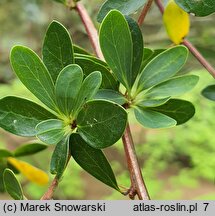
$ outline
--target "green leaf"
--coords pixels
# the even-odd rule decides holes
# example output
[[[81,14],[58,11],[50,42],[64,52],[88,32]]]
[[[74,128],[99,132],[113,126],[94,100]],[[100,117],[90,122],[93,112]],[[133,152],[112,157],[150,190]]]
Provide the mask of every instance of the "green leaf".
[[[42,53],[43,55],[43,61],[49,71],[54,82],[55,82],[61,70],[66,66],[74,63],[74,59],[73,48],[71,38],[69,33],[65,27],[57,21],[53,21],[48,27],[44,41]]]
[[[132,78],[133,76],[132,72],[133,52],[133,46],[131,33],[127,22],[124,16],[118,11],[112,9],[105,18],[102,23],[100,30],[100,46],[106,61],[119,81],[129,90],[130,90],[132,83]]]
[[[211,101],[215,101],[215,85],[209,85],[211,86],[207,86],[204,90],[203,88],[202,95],[208,99],[213,100]]]
[[[101,150],[93,148],[86,143],[78,134],[72,134],[70,138],[70,144],[71,154],[72,156],[79,165],[87,172],[105,184],[119,191],[120,191],[119,187],[118,186],[112,169],[109,163],[104,154]]]
[[[56,144],[62,140],[65,134],[64,126],[65,128],[65,126],[63,121],[56,119],[51,119],[44,121],[40,123],[36,126],[37,133],[37,137],[43,142],[47,144]]]
[[[56,81],[56,87],[55,85],[56,93],[56,99],[59,110],[63,112],[66,116],[69,116],[74,106],[75,101],[79,91],[80,90],[83,79],[83,72],[80,66],[73,64],[74,65],[69,65],[64,68],[60,73]]]
[[[152,108],[154,111],[162,113],[176,120],[178,125],[182,124],[186,122],[194,116],[195,112],[195,108],[192,103],[189,102],[184,100],[176,99],[170,99],[168,102],[163,105],[156,107]]]
[[[0,101],[0,127],[16,135],[23,136],[35,136],[37,132],[36,131],[35,129],[36,125],[42,121],[53,118],[57,118],[54,115],[42,107],[35,103],[31,101],[21,98],[10,96],[8,97],[2,98]]]
[[[81,47],[77,45],[74,45],[73,43],[73,49],[75,54],[82,54],[91,56],[91,54],[87,51]]]
[[[146,3],[146,0],[111,0],[107,0],[102,6],[98,14],[97,19],[98,22],[102,22],[102,21],[106,15],[110,10],[115,9],[119,10],[122,14],[127,15],[129,15],[135,12]]]
[[[143,107],[154,107],[159,106],[167,102],[170,98],[171,97],[165,97],[167,98],[157,99],[145,99],[135,104],[138,106],[141,107],[145,108]]]
[[[8,157],[13,156],[13,153],[5,149],[0,149],[0,158],[4,158]]]
[[[175,0],[176,3],[185,11],[189,13],[191,13],[195,15],[196,16],[206,16],[210,14],[215,12],[215,1],[213,0],[197,0],[199,1],[191,0]]]
[[[92,55],[89,55],[76,53],[74,54],[75,56],[75,60],[79,58],[89,59],[90,60],[96,63],[103,65],[104,67],[108,67],[107,63],[100,59],[99,59]]]
[[[77,120],[77,125],[78,131],[81,136],[87,143],[93,147],[98,149],[107,147],[112,145],[121,138],[126,126],[127,120],[127,112],[120,106],[114,103],[106,101],[100,100],[90,101],[87,103],[85,105],[79,113]]]
[[[141,91],[149,88],[163,81],[164,81],[173,76],[180,70],[185,63],[188,55],[188,51],[186,47],[182,46],[176,46],[165,51],[158,55],[150,61],[141,73],[138,84],[138,88],[137,92],[141,92]]]
[[[102,81],[102,77],[100,72],[96,71],[88,75],[84,80],[84,82],[83,82],[76,100],[75,103],[72,115],[74,117],[76,117],[79,112],[81,108],[87,101],[92,99],[94,97],[98,90],[100,86]]]
[[[150,128],[167,128],[175,126],[177,123],[175,120],[161,113],[148,109],[146,109],[135,107],[135,116],[139,123],[141,124],[145,127]]]
[[[94,98],[95,99],[102,99],[111,101],[116,103],[120,105],[122,105],[126,103],[127,101],[125,97],[120,93],[119,92],[108,89],[102,89],[98,91]]]
[[[91,59],[84,57],[77,57],[76,56],[75,61],[83,70],[85,76],[86,76],[95,71],[100,71],[102,75],[102,79],[101,88],[108,89],[118,90],[118,83],[116,80],[107,68],[103,65],[97,62],[93,61],[93,59]]]
[[[29,143],[31,144],[26,144],[19,147],[15,149],[14,154],[15,157],[27,156],[30,155],[35,154],[47,148],[47,145],[46,145],[39,143]]]
[[[13,199],[18,200],[24,200],[24,197],[23,192],[21,186],[16,177],[14,173],[9,169],[5,169],[4,173],[3,175],[5,188],[6,190],[10,195]]]
[[[7,169],[7,164],[5,159],[0,158],[0,193],[4,193],[5,191],[4,183],[3,178],[3,173],[5,169],[6,167]]]
[[[141,72],[147,64],[154,58],[161,53],[165,51],[165,49],[158,49],[152,50],[148,48],[144,48],[143,55],[143,57],[141,67]]]
[[[14,71],[23,84],[41,101],[47,106],[52,109],[55,110],[56,107],[55,102],[54,85],[50,75],[46,68],[39,57],[33,51],[26,47],[22,46],[14,46],[11,52],[11,63]]]
[[[163,82],[153,87],[146,92],[145,95],[148,98],[159,98],[173,96],[179,96],[189,91],[194,88],[194,87],[197,83],[199,79],[199,77],[194,75],[185,75],[187,76],[183,76],[175,77],[173,78]]]
[[[132,71],[132,84],[133,84],[140,70],[140,68],[142,61],[144,48],[142,32],[141,31],[138,24],[131,18],[128,16],[126,16],[126,19],[128,23],[130,30],[132,38],[133,46],[133,54]]]
[[[69,152],[69,137],[66,137],[57,144],[54,151],[51,159],[50,170],[51,174],[56,174],[56,176],[59,180],[61,177],[62,176],[67,164]]]

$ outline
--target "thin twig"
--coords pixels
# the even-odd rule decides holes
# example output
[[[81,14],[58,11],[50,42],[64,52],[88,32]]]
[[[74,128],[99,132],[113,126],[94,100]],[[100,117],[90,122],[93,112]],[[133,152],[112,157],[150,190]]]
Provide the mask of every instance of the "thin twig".
[[[94,50],[96,55],[101,59],[103,60],[104,58],[99,45],[99,39],[97,30],[94,25],[85,8],[79,1],[76,5],[76,9],[84,25],[86,30],[92,46]]]
[[[131,187],[128,194],[130,198],[135,198],[133,197],[137,194],[139,198],[139,199],[143,199],[148,200],[149,196],[145,185],[143,179],[141,171],[138,163],[136,154],[130,129],[129,124],[128,124],[124,134],[122,138],[123,139],[125,154],[126,154],[126,158],[128,162],[128,167],[131,180]],[[84,6],[79,2],[78,1],[76,9],[78,12],[83,22],[91,42],[96,54],[100,59],[104,59],[103,55],[100,49],[100,47],[98,41],[99,40],[97,31]]]
[[[57,177],[55,175],[55,177],[52,182],[47,191],[42,197],[41,200],[51,200],[53,196],[54,192],[56,189],[59,183],[59,181]]]
[[[185,39],[182,43],[184,45],[188,48],[195,58],[199,60],[198,61],[202,64],[200,65],[203,65],[210,74],[215,78],[215,70],[211,65],[202,55],[193,45],[192,43]]]
[[[149,200],[150,198],[146,187],[143,179],[139,164],[137,158],[133,141],[131,134],[129,123],[126,128],[125,132],[122,138],[125,151],[128,168],[130,173],[130,177],[132,186],[132,193],[137,194],[139,199],[142,200]],[[132,196],[131,193],[130,196]]]
[[[138,22],[139,26],[141,26],[142,25],[149,10],[150,9],[153,2],[153,0],[148,0],[148,1],[145,5],[139,17]]]
[[[186,39],[183,39],[185,40],[181,43],[184,45],[188,48],[193,55],[210,74],[215,78],[215,70],[212,66],[202,55],[195,47],[193,44]],[[160,0],[155,0],[155,2],[159,9],[162,14],[163,14],[164,10],[164,8]]]

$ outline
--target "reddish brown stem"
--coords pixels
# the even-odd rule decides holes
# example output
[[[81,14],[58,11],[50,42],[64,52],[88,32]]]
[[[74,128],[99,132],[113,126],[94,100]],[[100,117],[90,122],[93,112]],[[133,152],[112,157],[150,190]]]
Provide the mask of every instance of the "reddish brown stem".
[[[41,200],[51,200],[53,196],[54,192],[56,189],[59,183],[59,179],[58,181],[57,177],[55,177],[52,182],[47,191],[42,197]]]
[[[99,45],[99,39],[98,35],[97,30],[94,25],[85,8],[79,1],[76,6],[76,9],[83,23],[86,30],[92,46],[94,50],[96,55],[101,59],[103,60],[104,58]]]
[[[129,192],[129,196],[133,199],[136,194],[138,195],[139,199],[143,199],[148,200],[149,196],[145,185],[143,179],[141,171],[138,163],[136,154],[130,129],[129,124],[128,124],[124,134],[122,138],[127,161],[128,161],[128,167],[130,175],[131,181],[131,187]],[[98,41],[98,35],[97,31],[86,10],[83,5],[79,2],[78,1],[76,10],[77,10],[82,21],[83,22],[89,37],[96,54],[100,59],[104,59],[103,55],[100,49],[100,47]]]
[[[205,67],[205,68],[215,79],[215,70],[211,65],[193,45],[193,44],[186,39],[181,43],[184,45],[188,48],[194,57],[200,62],[203,67]],[[160,0],[155,0],[155,2],[159,9],[162,14],[163,14],[164,10],[164,8]]]
[[[185,39],[182,44],[184,44],[190,51],[197,60],[198,58],[198,60],[206,69],[215,79],[215,70],[211,65],[201,54],[192,44],[192,43]]]
[[[142,25],[149,10],[150,9],[153,2],[153,0],[148,0],[148,1],[145,5],[139,17],[138,22],[139,26],[141,26]]]
[[[122,138],[125,152],[127,163],[128,169],[130,173],[130,177],[132,186],[132,191],[135,191],[138,196],[139,199],[142,200],[149,200],[150,198],[146,187],[143,179],[141,170],[140,169],[133,141],[131,134],[129,123],[126,128],[125,132]]]

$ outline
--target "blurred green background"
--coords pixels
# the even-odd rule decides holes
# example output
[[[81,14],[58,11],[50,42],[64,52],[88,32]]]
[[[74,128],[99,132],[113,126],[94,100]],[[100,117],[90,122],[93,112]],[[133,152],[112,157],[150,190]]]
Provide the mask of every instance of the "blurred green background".
[[[182,69],[182,73],[191,73],[200,76],[200,81],[193,91],[182,97],[193,102],[196,108],[196,113],[194,118],[184,125],[170,129],[154,130],[145,129],[138,124],[134,119],[131,112],[130,120],[138,157],[148,189],[152,199],[215,199],[215,136],[214,138],[215,124],[214,120],[215,112],[215,103],[203,98],[200,93],[203,88],[210,84],[214,84],[214,80],[190,54],[187,65]],[[9,62],[9,55],[11,47],[16,44],[21,44],[29,47],[34,50],[40,55],[44,34],[50,22],[54,19],[59,21],[68,28],[73,38],[73,42],[83,47],[92,52],[91,47],[84,29],[76,12],[68,10],[61,5],[50,0],[0,0],[0,98],[7,95],[13,95],[24,96],[30,98],[34,98],[15,77],[11,69]],[[83,171],[71,160],[64,176],[55,194],[54,199],[127,199],[127,198],[107,187]],[[191,17],[191,31],[188,38],[202,53],[213,66],[215,66],[215,15],[202,18]],[[167,36],[163,26],[161,16],[154,4],[152,9],[147,16],[144,24],[142,30],[144,36],[145,46],[151,48],[166,48],[172,45]],[[122,142],[118,141],[115,145],[104,150],[112,165],[117,177],[118,182],[120,186],[129,188],[129,176],[126,167],[126,163],[123,151]],[[22,159],[48,172],[50,159],[53,149],[51,146],[49,149],[30,157],[23,157]],[[10,134],[0,129],[0,148],[7,148],[12,150],[23,143],[28,139],[18,137]],[[19,176],[26,195],[29,199],[39,199],[45,191],[47,187],[41,187],[27,181],[23,176]],[[100,24],[96,23],[96,15],[100,6],[103,1],[95,0],[82,0],[98,28]],[[11,199],[7,194],[0,194],[0,199]],[[133,16],[137,18],[139,12]]]

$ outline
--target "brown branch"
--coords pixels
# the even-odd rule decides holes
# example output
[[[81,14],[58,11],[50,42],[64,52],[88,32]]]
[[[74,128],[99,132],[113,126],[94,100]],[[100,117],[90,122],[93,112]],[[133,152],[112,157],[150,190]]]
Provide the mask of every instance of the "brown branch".
[[[138,163],[136,154],[130,129],[129,124],[128,124],[124,134],[122,138],[127,161],[128,161],[128,167],[130,175],[131,183],[131,187],[128,193],[130,198],[134,198],[136,194],[138,195],[139,199],[144,199],[148,200],[149,196],[145,185],[143,179],[141,171]],[[97,57],[101,58],[99,59],[104,59],[103,55],[100,49],[100,47],[98,41],[99,40],[97,31],[86,10],[83,5],[79,2],[78,1],[76,10],[77,10],[82,21],[83,22],[89,37],[92,45],[96,53]]]
[[[185,40],[181,43],[184,45],[189,49],[192,54],[200,63],[204,68],[205,66],[205,68],[215,79],[215,70],[211,65],[202,55],[195,47],[193,44],[186,39],[183,39]],[[160,0],[155,0],[155,2],[159,9],[162,14],[163,14],[164,10],[164,8]]]
[[[188,48],[195,58],[200,62],[202,66],[204,66],[209,73],[215,78],[215,70],[211,65],[202,55],[192,44],[192,43],[185,39],[182,43],[184,45]]]
[[[55,176],[55,177],[52,182],[47,191],[42,197],[41,200],[51,200],[53,196],[54,192],[56,189],[59,183],[59,179]]]
[[[141,26],[142,25],[149,10],[150,9],[153,2],[153,0],[148,0],[148,1],[145,5],[139,17],[138,22],[139,26]]]
[[[98,35],[97,30],[94,25],[85,8],[80,2],[78,2],[75,9],[76,9],[83,23],[89,38],[92,46],[94,50],[96,55],[101,59],[103,60],[104,58],[99,45],[99,39]]]
[[[137,194],[139,199],[142,200],[149,200],[150,198],[146,187],[144,182],[140,168],[135,150],[135,149],[131,133],[129,123],[126,128],[125,132],[122,138],[125,151],[126,158],[127,162],[128,169],[130,173],[131,185],[131,191],[135,196],[135,192]],[[130,194],[130,198],[132,195],[133,194]]]

